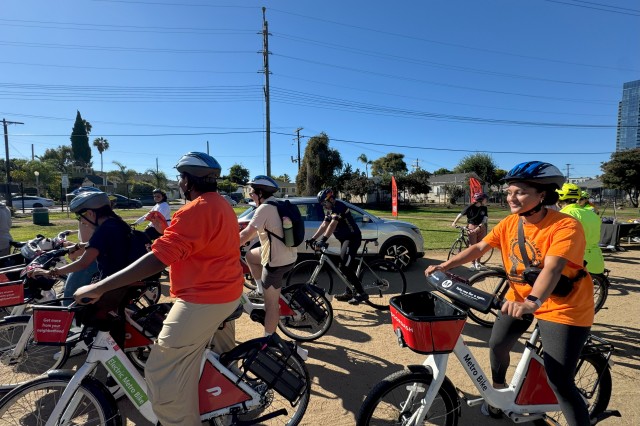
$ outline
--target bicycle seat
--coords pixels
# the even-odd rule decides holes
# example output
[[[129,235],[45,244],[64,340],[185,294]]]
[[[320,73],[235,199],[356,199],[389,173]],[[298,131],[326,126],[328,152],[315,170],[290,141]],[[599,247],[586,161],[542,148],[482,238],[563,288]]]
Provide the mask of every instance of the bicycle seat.
[[[494,295],[488,293],[468,285],[463,279],[452,274],[440,271],[436,271],[427,277],[427,282],[431,285],[438,291],[444,294],[456,302],[468,308],[474,309],[483,313],[487,313],[493,308],[500,308],[500,303]]]

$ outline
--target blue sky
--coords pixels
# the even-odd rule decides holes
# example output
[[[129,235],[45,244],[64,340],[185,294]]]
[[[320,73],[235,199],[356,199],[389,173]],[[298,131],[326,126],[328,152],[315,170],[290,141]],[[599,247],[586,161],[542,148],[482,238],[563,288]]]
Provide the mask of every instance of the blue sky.
[[[500,168],[507,169],[524,160],[538,159],[554,163],[572,177],[595,176],[615,148],[617,109],[624,82],[640,79],[640,6],[636,0],[593,1],[565,0],[410,1],[396,2],[368,1],[237,1],[189,0],[133,1],[124,0],[51,2],[26,0],[4,3],[0,24],[0,118],[25,123],[10,126],[10,157],[27,158],[68,143],[77,109],[94,126],[90,138],[106,137],[111,148],[103,154],[104,170],[115,170],[114,159],[140,172],[157,166],[173,179],[176,160],[186,151],[207,149],[222,165],[225,173],[234,162],[244,165],[252,175],[266,172],[264,83],[262,51],[262,9],[265,5],[269,29],[271,116],[271,174],[296,176],[297,166],[290,158],[297,155],[296,128],[300,130],[302,153],[308,138],[325,131],[345,163],[364,169],[356,158],[363,153],[373,160],[393,151],[405,154],[407,163],[430,171],[455,167],[464,155],[487,151]],[[100,156],[93,148],[94,169],[100,170]]]

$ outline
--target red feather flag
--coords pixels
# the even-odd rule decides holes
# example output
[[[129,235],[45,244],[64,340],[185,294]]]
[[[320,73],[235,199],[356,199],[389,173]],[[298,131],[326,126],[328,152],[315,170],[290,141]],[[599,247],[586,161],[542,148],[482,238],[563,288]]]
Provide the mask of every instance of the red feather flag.
[[[470,198],[473,199],[473,195],[476,193],[481,193],[482,191],[482,187],[479,181],[472,177],[469,179],[470,191]]]
[[[398,194],[396,181],[394,176],[392,176],[392,180],[391,184],[392,188],[392,216],[397,217],[398,215]]]

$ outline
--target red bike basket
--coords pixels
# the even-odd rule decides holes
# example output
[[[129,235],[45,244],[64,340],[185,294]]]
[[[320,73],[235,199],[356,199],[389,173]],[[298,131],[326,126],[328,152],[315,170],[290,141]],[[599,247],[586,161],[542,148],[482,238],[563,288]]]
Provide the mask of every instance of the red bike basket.
[[[0,307],[5,307],[19,305],[24,304],[24,282],[21,280],[18,281],[4,282],[0,284]]]
[[[40,305],[33,305],[34,339],[37,344],[46,345],[65,345],[74,317],[74,312],[65,307]]]
[[[394,330],[402,347],[407,346],[414,351],[421,354],[431,354],[448,353],[453,350],[466,321],[467,313],[463,311],[436,294],[428,292],[418,292],[420,293],[407,294],[390,298],[390,311]]]

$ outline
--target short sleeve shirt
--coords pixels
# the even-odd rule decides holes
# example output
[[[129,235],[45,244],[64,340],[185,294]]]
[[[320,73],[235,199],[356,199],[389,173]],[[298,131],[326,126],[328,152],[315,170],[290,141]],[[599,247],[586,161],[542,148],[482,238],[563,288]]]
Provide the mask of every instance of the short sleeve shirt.
[[[543,220],[536,224],[524,224],[525,246],[532,266],[543,268],[545,256],[555,256],[564,258],[568,261],[561,274],[571,278],[575,277],[582,267],[585,247],[585,239],[582,227],[578,221],[568,215],[548,209]],[[579,326],[592,326],[594,314],[593,287],[592,278],[588,275],[574,284],[573,291],[565,297],[551,295],[534,314],[536,318],[563,324]],[[503,263],[509,277],[510,289],[506,296],[507,300],[522,302],[531,291],[532,287],[525,283],[521,276],[525,268],[518,242],[518,222],[522,218],[512,214],[503,219],[483,240],[490,245],[500,249]]]
[[[586,245],[584,259],[587,263],[587,268],[590,273],[602,273],[604,270],[604,259],[599,245],[601,226],[601,219],[594,211],[588,208],[584,208],[575,203],[566,206],[560,211],[569,215],[577,219],[581,224],[585,233]]]
[[[355,239],[361,239],[361,232],[346,204],[339,200],[336,200],[334,205],[331,211],[327,211],[325,217],[324,222],[330,222],[333,220],[338,220],[337,226],[334,232],[334,237],[340,241]]]
[[[488,215],[488,211],[486,206],[477,206],[474,204],[470,204],[463,209],[460,214],[467,217],[467,223],[475,225],[480,225],[485,219]]]
[[[257,208],[249,224],[251,226],[257,229],[261,247],[261,264],[275,267],[287,265],[295,263],[297,256],[297,249],[294,247],[288,247],[279,239],[269,235],[267,230],[279,237],[283,238],[284,234],[282,226],[282,221],[278,213],[277,207],[266,203],[268,201],[275,201],[275,197],[270,197]]]

